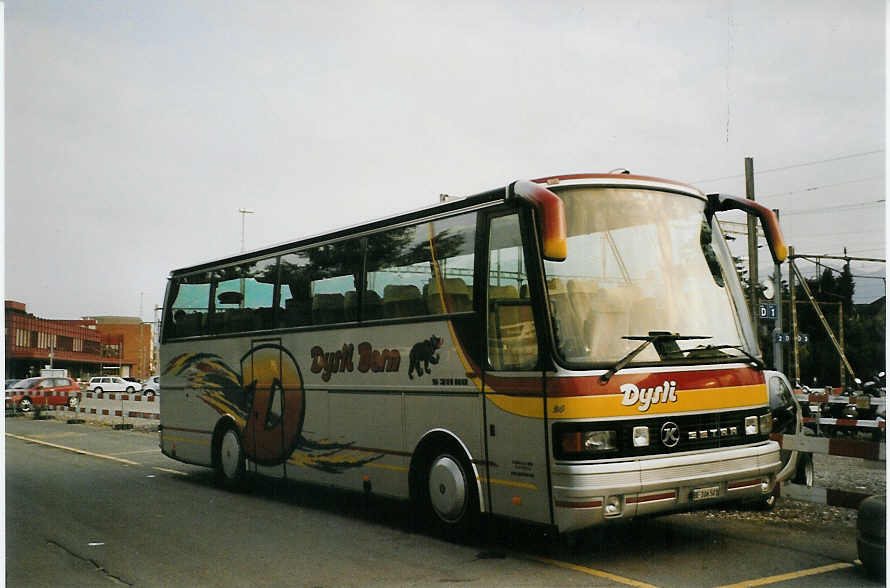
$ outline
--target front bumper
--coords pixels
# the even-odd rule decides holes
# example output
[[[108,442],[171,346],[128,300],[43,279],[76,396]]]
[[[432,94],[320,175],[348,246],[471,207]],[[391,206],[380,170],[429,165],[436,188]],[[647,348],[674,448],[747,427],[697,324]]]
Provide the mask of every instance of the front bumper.
[[[633,460],[582,464],[558,462],[553,466],[552,478],[556,525],[560,532],[572,531],[604,523],[608,521],[696,508],[710,504],[746,498],[758,498],[762,493],[772,491],[776,474],[782,466],[778,444],[771,440],[753,445],[716,449],[708,451]]]

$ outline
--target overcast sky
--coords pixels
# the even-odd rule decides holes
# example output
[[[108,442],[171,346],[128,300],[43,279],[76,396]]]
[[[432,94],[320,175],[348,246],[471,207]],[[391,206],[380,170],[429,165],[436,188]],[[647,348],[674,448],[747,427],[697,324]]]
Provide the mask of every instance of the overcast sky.
[[[465,196],[517,179],[572,172],[605,172],[617,168],[694,183],[704,190],[744,194],[744,156],[754,157],[757,199],[780,210],[787,240],[800,252],[884,257],[886,231],[885,182],[885,3],[881,0],[830,1],[520,2],[296,2],[68,1],[10,0],[5,7],[6,106],[5,295],[45,318],[140,314],[151,321],[171,269],[240,251],[242,207],[257,211],[246,218],[246,245],[253,249],[435,203],[440,192]],[[869,301],[883,294],[883,280],[857,280],[857,300]],[[854,274],[884,274],[883,264],[853,264]]]

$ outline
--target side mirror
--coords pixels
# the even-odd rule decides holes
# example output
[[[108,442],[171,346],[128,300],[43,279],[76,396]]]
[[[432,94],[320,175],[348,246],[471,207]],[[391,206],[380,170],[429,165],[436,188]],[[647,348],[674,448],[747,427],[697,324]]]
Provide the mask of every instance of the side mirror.
[[[534,207],[540,219],[540,225],[542,244],[542,255],[544,259],[551,261],[565,261],[567,254],[567,229],[564,206],[562,200],[555,194],[545,187],[530,181],[516,181],[511,188],[514,195],[527,201]]]
[[[726,194],[708,194],[708,212],[709,216],[716,212],[731,210],[741,210],[760,219],[762,227],[768,243],[771,254],[775,263],[780,265],[787,257],[788,251],[779,224],[778,219],[773,211],[754,201]]]

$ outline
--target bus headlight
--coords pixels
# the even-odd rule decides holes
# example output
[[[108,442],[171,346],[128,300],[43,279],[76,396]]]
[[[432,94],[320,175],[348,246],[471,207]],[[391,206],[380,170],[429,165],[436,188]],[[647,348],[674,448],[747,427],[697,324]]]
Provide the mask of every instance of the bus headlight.
[[[772,416],[769,412],[759,417],[759,429],[761,434],[769,435],[772,431]]]
[[[634,447],[647,447],[649,444],[649,430],[648,426],[637,426],[633,428],[632,435],[633,443]]]
[[[758,432],[758,416],[746,416],[745,419],[745,435],[756,435]]]
[[[593,454],[613,451],[617,449],[617,435],[615,431],[608,430],[606,431],[577,431],[565,432],[561,434],[559,445],[563,454],[567,455],[576,454]]]

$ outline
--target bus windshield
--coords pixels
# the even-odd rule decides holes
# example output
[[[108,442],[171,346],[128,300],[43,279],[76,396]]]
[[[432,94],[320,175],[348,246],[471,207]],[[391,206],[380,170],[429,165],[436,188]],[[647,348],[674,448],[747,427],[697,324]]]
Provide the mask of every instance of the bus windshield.
[[[747,354],[760,355],[743,326],[744,301],[732,261],[715,220],[709,222],[705,214],[706,201],[692,196],[638,188],[587,187],[554,189],[564,202],[568,241],[566,261],[545,261],[545,273],[557,351],[563,361],[577,367],[593,367],[620,361],[640,345],[640,338],[658,334],[677,334],[685,338],[666,339],[664,344],[648,345],[633,358],[634,363],[678,362],[745,358]]]

